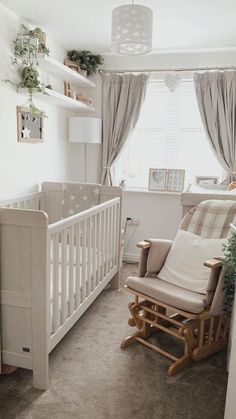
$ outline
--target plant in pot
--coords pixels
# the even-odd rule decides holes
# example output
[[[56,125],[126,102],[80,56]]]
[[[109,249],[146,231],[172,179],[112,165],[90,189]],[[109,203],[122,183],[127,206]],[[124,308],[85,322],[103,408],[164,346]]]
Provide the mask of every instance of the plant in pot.
[[[229,314],[232,310],[235,292],[236,274],[236,228],[232,226],[233,230],[234,230],[228,240],[228,243],[224,247],[224,258],[223,262],[224,272],[224,278],[225,284],[224,288],[225,294],[225,312]]]
[[[79,50],[81,51],[74,50],[70,50],[72,51],[68,51],[67,55],[70,60],[75,62],[81,69],[85,71],[88,76],[90,76],[96,74],[101,70],[102,66],[104,63],[104,58],[100,55],[98,54],[96,55],[87,50]]]
[[[20,81],[17,83],[10,80],[3,80],[7,83],[9,83],[16,87],[18,93],[19,89],[27,89],[28,91],[29,96],[27,105],[29,106],[30,110],[30,111],[34,116],[39,115],[43,117],[46,117],[45,113],[40,110],[34,105],[33,100],[33,91],[42,92],[45,94],[45,86],[41,82],[40,83],[38,70],[33,65],[29,65],[31,66],[20,68],[18,72],[20,76]]]
[[[35,28],[34,30],[30,30],[23,25],[22,25],[15,41],[13,41],[14,49],[14,59],[13,64],[18,66],[18,73],[20,77],[20,82],[14,82],[10,80],[4,80],[5,82],[10,83],[16,87],[17,91],[21,88],[27,88],[29,95],[28,103],[31,113],[34,115],[40,115],[44,117],[47,116],[35,106],[33,102],[33,95],[34,91],[45,93],[45,85],[39,80],[38,65],[38,53],[40,52],[49,55],[49,51],[46,47],[46,34],[39,28]]]
[[[23,25],[21,25],[21,29],[17,36],[16,40],[13,41],[14,49],[14,64],[19,64],[18,60],[24,65],[28,66],[30,65],[34,65],[38,66],[38,56],[37,58],[38,53],[44,53],[45,55],[49,55],[49,50],[46,46],[46,34],[38,27],[33,30],[30,30]]]

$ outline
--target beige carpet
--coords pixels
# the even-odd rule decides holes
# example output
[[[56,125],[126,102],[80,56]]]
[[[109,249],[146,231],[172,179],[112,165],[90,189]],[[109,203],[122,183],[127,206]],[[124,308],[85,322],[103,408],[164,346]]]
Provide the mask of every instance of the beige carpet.
[[[50,355],[50,385],[48,391],[44,392],[32,389],[32,375],[30,371],[19,369],[13,374],[7,377],[0,376],[0,419],[7,419],[114,419],[223,419],[224,405],[227,380],[225,353],[218,354],[207,360],[193,364],[175,377],[168,378],[166,374],[169,363],[167,359],[138,344],[122,351],[119,346],[122,339],[133,330],[127,325],[128,313],[127,304],[130,298],[122,289],[119,291],[105,290],[85,314]],[[125,265],[122,270],[123,280],[129,273],[136,273],[137,265]],[[169,341],[162,342],[168,345]]]

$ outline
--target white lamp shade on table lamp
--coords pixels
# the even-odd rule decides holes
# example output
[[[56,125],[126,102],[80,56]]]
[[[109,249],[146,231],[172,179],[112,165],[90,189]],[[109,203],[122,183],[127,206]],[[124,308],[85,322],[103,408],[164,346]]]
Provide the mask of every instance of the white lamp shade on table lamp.
[[[69,142],[83,143],[85,144],[89,143],[93,144],[97,144],[101,143],[101,118],[87,117],[69,117]]]

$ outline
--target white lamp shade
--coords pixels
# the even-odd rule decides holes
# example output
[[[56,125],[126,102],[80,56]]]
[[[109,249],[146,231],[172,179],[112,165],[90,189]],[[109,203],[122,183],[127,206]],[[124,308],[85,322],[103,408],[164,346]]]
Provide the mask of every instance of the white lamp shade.
[[[150,52],[152,48],[152,37],[153,17],[153,13],[151,9],[145,6],[133,4],[131,5],[126,5],[115,8],[112,13],[112,29],[111,50],[119,54],[132,55],[137,55],[146,54]]]
[[[101,118],[81,117],[69,117],[69,142],[86,143],[101,143]]]

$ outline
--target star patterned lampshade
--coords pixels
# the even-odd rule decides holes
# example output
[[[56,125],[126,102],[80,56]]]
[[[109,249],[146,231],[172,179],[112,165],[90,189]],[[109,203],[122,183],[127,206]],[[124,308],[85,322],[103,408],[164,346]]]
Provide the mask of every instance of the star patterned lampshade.
[[[115,8],[112,13],[112,25],[111,48],[112,51],[120,54],[129,55],[137,55],[146,54],[150,52],[152,48],[152,37],[153,17],[153,13],[151,9],[145,6],[133,4],[125,5]]]

